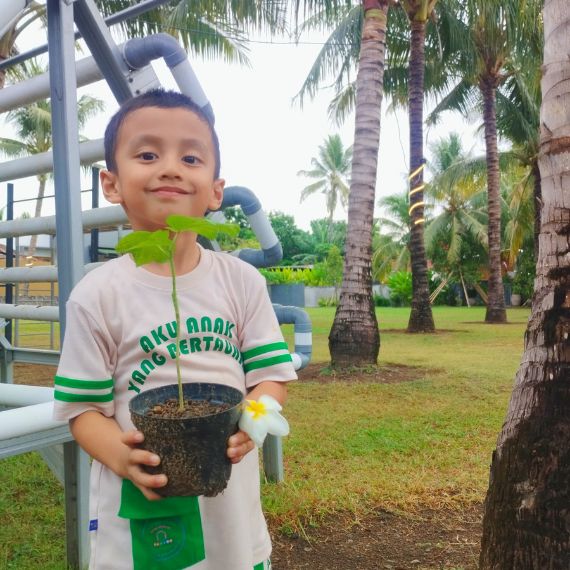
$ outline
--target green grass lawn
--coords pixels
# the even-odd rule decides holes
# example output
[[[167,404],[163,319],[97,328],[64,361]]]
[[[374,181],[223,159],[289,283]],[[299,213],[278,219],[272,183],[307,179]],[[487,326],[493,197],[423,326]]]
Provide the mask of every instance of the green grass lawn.
[[[381,337],[380,364],[395,364],[416,367],[417,379],[399,384],[363,384],[298,382],[291,385],[286,411],[292,430],[284,442],[286,482],[279,485],[263,485],[264,506],[269,519],[285,531],[300,531],[304,526],[317,524],[325,514],[347,510],[357,516],[377,507],[408,512],[423,508],[457,508],[482,501],[487,488],[490,459],[505,413],[513,380],[523,350],[523,336],[529,313],[527,309],[508,310],[509,325],[484,325],[484,308],[434,307],[437,335],[410,335],[405,333],[410,309],[378,308]],[[0,568],[63,570],[64,548],[63,494],[59,485],[36,453],[3,460],[0,472]],[[329,359],[327,339],[335,308],[308,309],[313,323],[313,362],[326,366]],[[292,340],[292,326],[285,326],[286,336]]]

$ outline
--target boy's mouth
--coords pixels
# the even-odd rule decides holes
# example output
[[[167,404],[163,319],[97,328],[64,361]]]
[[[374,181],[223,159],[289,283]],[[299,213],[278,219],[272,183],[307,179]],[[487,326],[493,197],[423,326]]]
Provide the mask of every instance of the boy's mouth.
[[[184,190],[178,187],[174,187],[164,186],[166,187],[161,187],[151,190],[151,192],[156,194],[163,195],[185,195],[189,193]]]

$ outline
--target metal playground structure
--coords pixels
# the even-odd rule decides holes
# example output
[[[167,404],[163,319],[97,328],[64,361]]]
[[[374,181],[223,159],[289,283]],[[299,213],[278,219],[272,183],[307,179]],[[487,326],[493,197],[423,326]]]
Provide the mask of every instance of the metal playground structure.
[[[8,293],[0,309],[0,318],[7,326],[14,319],[59,322],[61,339],[65,330],[65,303],[74,285],[98,263],[85,263],[84,233],[103,227],[118,227],[128,222],[121,206],[82,210],[80,198],[81,166],[92,165],[104,157],[102,139],[78,143],[77,89],[104,79],[118,103],[161,84],[151,65],[152,60],[163,59],[179,89],[213,117],[213,110],[192,68],[185,51],[172,36],[163,33],[132,39],[118,46],[113,39],[109,27],[167,3],[168,0],[145,0],[104,20],[93,0],[46,0],[48,43],[1,62],[1,70],[48,51],[50,72],[0,90],[0,114],[46,98],[51,100],[53,151],[0,163],[0,183],[10,183],[17,179],[53,172],[55,189],[55,216],[0,221],[0,238],[11,244],[12,237],[46,234],[54,237],[57,265],[29,267],[7,267],[0,270],[0,284],[44,282],[58,283],[58,306],[15,305]],[[89,459],[72,440],[67,423],[52,420],[53,388],[13,384],[13,363],[57,364],[59,354],[53,350],[28,349],[12,346],[10,335],[1,334],[0,341],[0,458],[38,450],[64,487],[68,567],[85,568],[89,560],[88,511]],[[225,207],[240,206],[261,245],[261,250],[246,249],[230,252],[257,267],[273,265],[281,261],[281,246],[259,201],[251,190],[237,185],[226,188],[222,209],[211,216],[220,217]],[[295,345],[292,355],[295,369],[308,365],[312,349],[311,324],[306,313],[299,308],[273,305],[279,322],[294,325]],[[283,473],[281,438],[270,436],[264,445],[263,456],[266,477],[272,481],[282,481]],[[18,19],[31,0],[11,0],[4,3],[0,19],[0,38]],[[76,61],[75,41],[82,37],[92,55]],[[204,246],[218,249],[215,241]],[[12,255],[11,247],[7,247],[6,259]]]

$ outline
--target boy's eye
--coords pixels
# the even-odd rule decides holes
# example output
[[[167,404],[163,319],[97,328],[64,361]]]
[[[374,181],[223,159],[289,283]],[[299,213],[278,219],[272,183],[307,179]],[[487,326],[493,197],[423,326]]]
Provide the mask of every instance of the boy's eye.
[[[138,157],[139,158],[144,161],[150,161],[154,160],[157,156],[155,153],[149,152],[143,152],[139,154]]]
[[[198,164],[199,162],[199,158],[193,155],[188,155],[183,157],[183,161],[189,164]]]

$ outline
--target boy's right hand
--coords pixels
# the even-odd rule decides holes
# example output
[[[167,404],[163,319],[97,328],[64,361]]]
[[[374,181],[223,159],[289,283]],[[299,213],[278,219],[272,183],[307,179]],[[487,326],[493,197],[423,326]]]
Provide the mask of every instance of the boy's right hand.
[[[163,498],[152,489],[163,487],[167,483],[167,479],[166,475],[162,474],[151,475],[144,470],[142,466],[145,465],[154,466],[159,465],[160,461],[159,456],[151,452],[141,449],[137,447],[144,439],[142,432],[135,430],[123,432],[121,436],[121,442],[130,448],[123,458],[125,477],[132,481],[135,486],[139,489],[148,500],[158,500]]]

